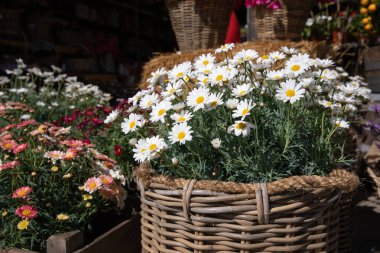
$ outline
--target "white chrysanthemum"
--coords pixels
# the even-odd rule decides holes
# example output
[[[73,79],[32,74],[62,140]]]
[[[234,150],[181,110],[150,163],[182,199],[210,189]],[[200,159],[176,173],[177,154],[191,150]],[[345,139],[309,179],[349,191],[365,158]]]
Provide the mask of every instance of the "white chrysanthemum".
[[[235,121],[235,123],[228,128],[228,132],[230,133],[234,132],[235,135],[238,136],[242,135],[244,137],[250,134],[251,129],[255,127],[254,125],[248,122],[242,121]]]
[[[216,48],[215,53],[218,53],[227,52],[233,49],[236,46],[232,43],[228,43],[230,44],[225,44],[221,46],[217,49]]]
[[[209,84],[209,77],[206,75],[199,75],[198,77],[197,75],[198,82],[199,80],[198,84],[202,85],[206,85]]]
[[[165,121],[165,117],[170,109],[172,109],[172,103],[168,101],[163,101],[153,106],[152,109],[151,116],[150,120],[153,122],[161,121],[163,124]]]
[[[337,104],[327,100],[318,100],[318,104],[322,105],[323,107],[333,109],[331,110],[336,110],[340,108],[342,106],[339,104]]]
[[[307,54],[300,54],[296,55],[293,55],[285,64],[285,69],[287,73],[291,76],[297,76],[303,73],[307,70],[309,69],[311,60]]]
[[[278,81],[279,80],[283,79],[285,77],[285,73],[284,70],[272,70],[274,71],[269,71],[267,74],[267,79],[272,80]]]
[[[207,88],[202,86],[203,87],[196,88],[190,92],[186,100],[187,100],[187,105],[192,108],[193,108],[194,111],[196,111],[200,109],[203,109],[207,103],[209,95],[209,91]]]
[[[186,124],[188,123],[181,123],[173,126],[173,127],[169,133],[169,139],[171,142],[173,144],[177,142],[178,142],[181,144],[185,144],[186,141],[190,141],[192,140],[192,136],[190,135],[194,132],[190,129],[192,128]]]
[[[286,54],[290,55],[297,54],[298,52],[298,50],[294,48],[289,48],[285,46],[284,45],[281,49],[281,51],[285,53]]]
[[[108,115],[104,121],[105,124],[108,124],[114,121],[115,121],[119,114],[119,110],[115,110],[113,111]]]
[[[321,59],[317,58],[316,61],[316,63],[317,67],[326,68],[328,68],[334,66],[335,63],[332,60],[328,59]]]
[[[164,139],[157,135],[150,138],[148,138],[144,141],[146,141],[146,148],[147,148],[145,152],[147,152],[147,160],[150,160],[159,156],[159,153],[167,147],[167,145],[164,140]]]
[[[281,60],[286,58],[286,56],[283,52],[275,51],[276,52],[271,52],[269,55],[270,59],[273,59],[271,60],[276,61]]]
[[[229,80],[230,73],[225,65],[221,67],[217,67],[212,70],[209,76],[209,81],[211,84],[212,85],[218,85],[223,86],[224,82],[230,81]]]
[[[126,134],[127,134],[136,130],[138,128],[136,127],[141,127],[145,124],[145,120],[143,117],[143,116],[137,114],[131,113],[128,118],[125,118],[123,123],[121,123],[121,127],[123,132]]]
[[[30,114],[24,114],[20,116],[20,119],[23,120],[27,120],[31,119],[32,115]]]
[[[355,106],[351,104],[348,104],[344,106],[343,110],[345,113],[349,113],[357,111],[358,108]]]
[[[141,98],[141,100],[139,106],[143,109],[148,109],[152,107],[154,105],[159,101],[159,97],[158,94],[154,93],[150,95],[148,94]]]
[[[223,98],[222,100],[223,94],[219,93],[220,94],[211,93],[208,98],[208,108],[214,109],[215,108],[218,106],[223,104]]]
[[[348,96],[352,95],[357,93],[360,86],[358,86],[356,82],[349,82],[345,85],[343,85],[339,86],[339,89]]]
[[[313,78],[303,78],[300,81],[300,85],[301,83],[302,87],[306,89],[307,88],[314,84],[315,82]]]
[[[139,91],[132,97],[128,98],[128,103],[130,103],[134,106],[136,106],[140,100],[144,95],[143,91]]]
[[[216,138],[212,140],[211,143],[213,147],[213,148],[217,149],[220,148],[221,144],[221,140],[218,138]]]
[[[145,139],[139,139],[135,145],[135,148],[132,150],[134,154],[133,155],[134,159],[138,162],[140,163],[148,159],[148,154],[147,149],[148,151],[147,143]]]
[[[40,107],[44,107],[46,105],[43,101],[39,101],[35,103],[37,104],[36,105]]]
[[[215,56],[209,53],[210,54],[203,54],[196,59],[195,64],[195,68],[201,70],[200,72],[204,72],[204,70],[207,70],[212,69],[214,65],[215,60]],[[207,71],[204,73],[207,74],[208,74]]]
[[[247,100],[241,101],[238,103],[236,108],[233,112],[232,116],[235,118],[241,117],[241,118],[243,121],[245,117],[249,115],[251,110],[254,106],[253,101],[251,100]]]
[[[264,55],[260,56],[257,60],[257,63],[264,64],[260,67],[263,68],[268,68],[273,61],[269,56],[270,55]],[[259,64],[258,66],[257,64],[256,68],[260,68]]]
[[[246,50],[244,49],[235,54],[235,55],[234,59],[238,61],[240,64],[240,62],[244,62],[251,61],[257,58],[258,58],[258,53],[254,50],[250,49]]]
[[[321,80],[326,81],[334,80],[338,78],[338,72],[337,72],[334,70],[324,69],[321,73],[320,78]]]
[[[177,103],[173,105],[173,111],[174,109],[177,113],[178,112],[184,109],[185,107],[185,103],[181,102]]]
[[[355,102],[355,98],[352,96],[348,96],[341,92],[335,92],[333,96],[333,100],[341,103],[348,104],[353,103]]]
[[[175,65],[173,69],[169,71],[168,75],[170,80],[172,81],[176,81],[180,79],[184,79],[186,76],[190,74],[192,66],[191,62],[185,61],[187,62],[182,63],[178,65]]]
[[[170,116],[172,120],[176,121],[175,122],[175,124],[187,122],[194,116],[188,111],[184,110],[179,113],[175,113]]]
[[[232,109],[231,110],[236,108],[239,102],[239,100],[237,99],[230,99],[226,101],[226,106],[228,109]]]
[[[301,84],[296,84],[295,80],[294,79],[290,79],[280,84],[280,88],[276,90],[277,94],[275,95],[277,99],[278,99],[284,102],[288,102],[293,103],[297,101],[303,97],[305,92],[306,91],[302,88]]]
[[[232,89],[232,95],[236,97],[243,97],[245,96],[252,91],[252,88],[250,84],[245,83],[241,85],[238,85]]]
[[[332,124],[333,124],[338,128],[349,128],[349,122],[341,118],[332,118],[331,120]]]
[[[322,92],[322,87],[319,85],[313,84],[315,85],[311,85],[308,89],[313,93],[317,94]]]
[[[164,98],[172,98],[176,97],[173,95],[177,94],[181,94],[182,90],[182,84],[178,83],[170,83],[166,86],[164,90],[161,94]]]
[[[164,77],[167,73],[166,69],[165,68],[161,68],[156,71],[151,73],[151,77],[146,80],[152,85],[154,85],[159,81],[161,82]]]

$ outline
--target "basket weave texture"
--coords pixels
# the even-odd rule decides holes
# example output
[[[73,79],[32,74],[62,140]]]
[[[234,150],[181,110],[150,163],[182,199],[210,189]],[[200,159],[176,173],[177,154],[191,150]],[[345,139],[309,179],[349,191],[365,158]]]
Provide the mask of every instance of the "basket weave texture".
[[[263,5],[252,8],[251,15],[251,21],[256,33],[258,40],[269,40],[273,39],[284,40],[301,40],[301,34],[305,26],[305,22],[309,16],[313,1],[311,0],[304,0],[300,1],[296,0],[280,0],[281,8],[276,10],[271,10]]]
[[[136,173],[140,187],[142,206],[142,228],[141,226],[143,252],[159,253],[192,252],[200,253],[207,252],[238,252],[242,253],[257,252],[351,252],[350,223],[350,212],[346,210],[350,205],[350,195],[357,187],[359,183],[358,177],[344,170],[334,170],[328,177],[312,176],[296,176],[265,184],[246,184],[230,182],[185,180],[161,175],[155,175],[146,165],[142,165]]]
[[[179,49],[183,52],[199,49],[216,47],[224,43],[227,31],[230,16],[236,0],[165,0],[166,6],[168,10],[173,29],[175,33]]]

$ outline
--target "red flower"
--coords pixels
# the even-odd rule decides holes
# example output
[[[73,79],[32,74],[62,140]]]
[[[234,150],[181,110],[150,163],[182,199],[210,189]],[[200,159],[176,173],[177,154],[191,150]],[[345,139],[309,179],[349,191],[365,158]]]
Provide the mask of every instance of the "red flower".
[[[103,121],[96,117],[92,118],[91,119],[92,123],[96,125],[99,125],[105,123]]]
[[[116,156],[120,156],[122,153],[122,146],[120,145],[115,145],[114,150]]]
[[[0,165],[0,171],[7,169],[12,169],[20,164],[18,161],[14,161],[10,162]]]
[[[24,219],[31,219],[37,216],[37,209],[29,205],[23,205],[25,206],[18,207],[16,210],[16,215]]]
[[[22,144],[21,144],[17,146],[12,150],[14,154],[17,154],[23,151],[29,147],[30,146],[26,143]]]
[[[33,119],[29,119],[31,120],[26,120],[21,122],[18,124],[17,124],[16,128],[22,128],[29,125],[34,124],[37,122]]]

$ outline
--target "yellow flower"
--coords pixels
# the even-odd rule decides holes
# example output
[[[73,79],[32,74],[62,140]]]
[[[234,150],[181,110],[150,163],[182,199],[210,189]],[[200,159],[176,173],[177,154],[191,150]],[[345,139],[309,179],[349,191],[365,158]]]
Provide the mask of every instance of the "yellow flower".
[[[52,172],[56,172],[60,169],[56,166],[52,166],[51,169]]]
[[[29,222],[28,220],[24,220],[20,221],[17,225],[17,229],[22,230],[24,230],[28,228]]]
[[[8,212],[7,211],[3,211],[2,214],[3,217],[7,216]]]
[[[85,206],[88,208],[91,207],[91,203],[89,202],[87,202]]]
[[[372,12],[376,11],[377,7],[376,4],[372,3],[374,4],[370,4],[368,7],[368,11],[370,12]]]
[[[81,192],[82,191],[84,190],[84,186],[78,186],[78,188]]]
[[[72,174],[70,173],[66,174],[62,177],[65,179],[68,179],[72,177]]]
[[[93,199],[92,195],[86,194],[85,195],[84,193],[83,198],[84,201],[91,200]]]
[[[58,214],[56,217],[57,220],[61,221],[65,221],[69,219],[70,218],[69,215],[68,215],[61,213],[62,214]]]

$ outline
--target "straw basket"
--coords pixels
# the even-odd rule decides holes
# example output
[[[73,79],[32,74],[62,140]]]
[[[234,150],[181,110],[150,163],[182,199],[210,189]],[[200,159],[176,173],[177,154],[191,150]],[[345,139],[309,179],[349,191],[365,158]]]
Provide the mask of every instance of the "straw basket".
[[[311,9],[313,1],[311,0],[280,0],[281,8],[276,10],[270,10],[264,5],[253,7],[251,13],[251,23],[254,28],[253,34],[256,34],[257,39],[262,40],[274,39],[285,40],[301,40],[301,34],[303,30]]]
[[[235,0],[164,0],[168,9],[173,29],[175,33],[179,49],[183,52],[199,49],[209,48],[213,48],[223,44],[226,36],[230,16],[234,6]]]
[[[328,177],[312,176],[296,176],[265,184],[243,184],[231,182],[213,181],[202,181],[178,179],[161,175],[156,175],[142,165],[137,172],[138,181],[140,186],[142,206],[142,228],[141,226],[143,252],[160,253],[189,252],[243,252],[351,252],[351,241],[350,212],[346,209],[350,207],[350,194],[357,188],[359,181],[356,176],[344,170],[334,170]]]

